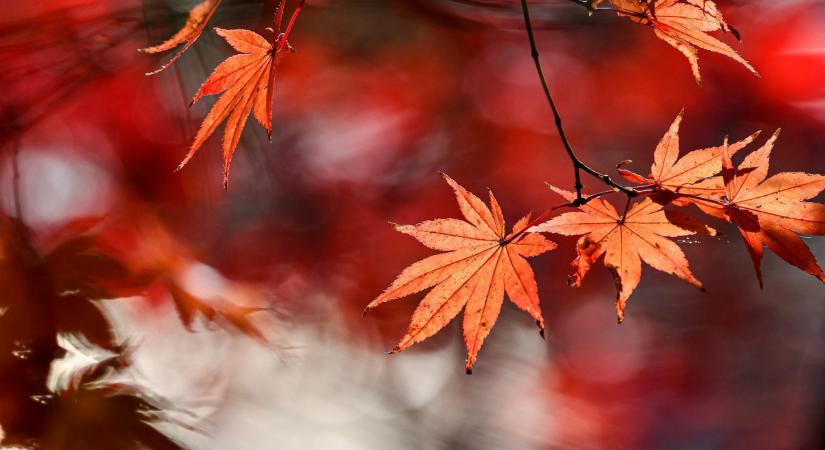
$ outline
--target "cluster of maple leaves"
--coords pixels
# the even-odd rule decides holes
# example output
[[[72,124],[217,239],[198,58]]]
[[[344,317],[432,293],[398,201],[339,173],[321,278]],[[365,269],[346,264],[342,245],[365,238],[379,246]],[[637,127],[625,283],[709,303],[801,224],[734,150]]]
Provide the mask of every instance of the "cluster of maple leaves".
[[[470,372],[484,341],[499,314],[505,292],[514,304],[532,316],[543,332],[543,325],[534,273],[525,259],[557,248],[539,233],[579,236],[576,258],[572,263],[569,284],[578,288],[593,264],[601,258],[615,280],[617,294],[615,303],[619,321],[623,321],[627,301],[640,282],[643,262],[656,269],[675,276],[701,289],[703,285],[692,272],[683,251],[671,238],[698,234],[715,235],[717,231],[676,207],[694,205],[709,216],[736,225],[750,253],[760,285],[763,245],[768,247],[784,260],[825,282],[825,275],[798,234],[825,235],[825,205],[806,201],[825,191],[825,175],[785,172],[768,177],[769,157],[779,133],[775,133],[763,146],[749,154],[736,169],[730,157],[755,140],[758,132],[736,143],[695,150],[679,157],[679,136],[680,114],[657,146],[649,176],[642,176],[622,168],[619,173],[635,183],[638,194],[621,212],[601,196],[592,197],[575,212],[566,212],[541,223],[546,214],[531,222],[529,214],[517,222],[510,234],[505,234],[502,210],[490,192],[490,207],[445,175],[445,179],[455,192],[462,213],[466,220],[440,219],[395,228],[414,237],[429,248],[448,252],[429,257],[406,268],[368,308],[433,287],[416,309],[405,336],[392,351],[400,351],[437,333],[464,309],[464,336],[468,351],[466,370]],[[564,202],[559,206],[572,208],[577,197],[576,193],[550,186]]]
[[[418,261],[404,270],[389,287],[367,306],[365,313],[383,303],[430,289],[418,306],[406,332],[392,352],[401,351],[434,335],[464,310],[463,327],[468,354],[466,369],[470,373],[481,347],[499,315],[505,294],[516,306],[531,315],[543,333],[544,326],[535,274],[526,259],[556,249],[556,245],[540,233],[579,236],[568,284],[580,287],[589,269],[600,259],[614,277],[617,293],[615,303],[619,321],[623,321],[627,301],[641,280],[642,262],[702,289],[702,282],[693,274],[683,250],[670,238],[699,234],[714,235],[717,231],[680,209],[691,205],[712,218],[735,224],[747,246],[761,286],[761,258],[765,246],[789,263],[825,282],[825,275],[799,235],[825,235],[825,205],[807,202],[825,189],[825,176],[787,171],[768,177],[769,158],[779,133],[775,133],[735,168],[731,158],[757,138],[759,132],[735,143],[701,149],[679,156],[680,113],[656,148],[650,173],[644,176],[620,167],[618,172],[633,185],[623,190],[627,198],[624,209],[617,209],[603,197],[620,191],[614,189],[590,195],[550,187],[564,202],[531,220],[530,213],[519,220],[508,234],[501,208],[490,191],[489,206],[445,174],[465,219],[436,219],[413,225],[396,225],[397,230],[413,237],[431,249],[443,252]],[[207,95],[223,93],[205,117],[188,152],[178,169],[182,168],[224,120],[224,186],[228,182],[229,166],[250,111],[271,136],[274,81],[277,67],[292,48],[286,39],[304,3],[299,1],[283,34],[280,30],[286,3],[279,1],[270,40],[249,30],[215,30],[239,53],[223,61],[196,92],[192,103]],[[720,31],[740,37],[738,31],[727,23],[712,0],[607,0],[612,10],[636,23],[653,28],[655,35],[680,51],[688,60],[697,83],[701,83],[698,59],[698,48],[728,56],[758,76],[757,71],[731,47],[707,33]],[[184,27],[165,43],[142,50],[150,54],[170,50],[182,44],[181,50],[154,74],[171,65],[196,41],[220,4],[220,0],[206,0],[192,9]],[[575,1],[595,11],[605,0]],[[577,207],[577,211],[551,216],[560,207]]]

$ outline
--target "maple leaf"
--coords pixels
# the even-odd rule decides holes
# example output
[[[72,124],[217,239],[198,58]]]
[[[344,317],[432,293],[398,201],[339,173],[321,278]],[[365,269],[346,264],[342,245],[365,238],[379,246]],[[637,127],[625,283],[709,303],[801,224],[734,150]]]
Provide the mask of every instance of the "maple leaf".
[[[765,245],[784,260],[825,282],[825,275],[810,250],[797,234],[825,235],[825,205],[804,201],[816,197],[825,187],[825,175],[796,172],[783,172],[767,178],[770,154],[779,134],[779,129],[763,146],[748,155],[735,170],[729,152],[723,152],[720,158],[722,166],[722,176],[712,180],[722,184],[717,190],[709,191],[699,196],[693,196],[692,200],[705,213],[730,223],[736,224],[751,256],[760,286],[762,286],[761,259]]]
[[[247,118],[251,112],[258,122],[265,127],[270,138],[272,130],[272,101],[274,90],[274,83],[277,66],[292,49],[287,40],[288,35],[303,5],[302,0],[296,8],[284,33],[279,33],[283,14],[284,3],[280,2],[274,21],[273,40],[269,41],[258,34],[244,29],[230,30],[215,28],[216,33],[225,39],[239,54],[229,57],[220,64],[204,82],[193,98],[191,104],[196,103],[202,96],[223,93],[216,102],[202,122],[187,154],[176,170],[181,170],[223,121],[226,120],[223,139],[224,167],[224,188],[228,187],[228,176],[230,164],[246,122]]]
[[[197,261],[194,251],[173,235],[156,215],[140,208],[140,219],[135,221],[133,214],[128,216],[131,220],[113,223],[109,238],[118,240],[109,242],[109,246],[114,249],[126,265],[132,277],[141,289],[137,293],[129,286],[119,292],[120,296],[139,294],[144,295],[147,287],[163,286],[162,294],[170,294],[182,324],[187,330],[192,331],[197,320],[202,319],[208,324],[227,324],[268,346],[272,344],[252,314],[272,309],[263,304],[264,293],[252,285],[225,279],[217,272]],[[204,275],[220,281],[219,287],[206,292],[198,288],[198,282]]]
[[[619,15],[627,17],[639,24],[651,26],[658,37],[680,51],[688,60],[697,83],[701,84],[701,76],[699,70],[697,47],[726,56],[740,63],[758,77],[758,72],[731,47],[706,33],[716,31],[730,32],[739,40],[739,33],[732,27],[728,25],[713,1],[709,0],[609,0]],[[605,0],[597,0],[592,6],[596,6]]]
[[[624,321],[624,311],[628,299],[641,280],[641,261],[663,272],[674,275],[701,289],[703,285],[692,273],[685,255],[677,244],[666,238],[691,235],[701,232],[713,235],[715,231],[700,224],[690,216],[677,212],[663,210],[663,206],[647,198],[634,204],[622,215],[608,202],[600,198],[596,198],[579,207],[580,211],[564,213],[536,226],[529,228],[529,232],[547,232],[565,235],[582,235],[577,244],[577,257],[572,264],[573,272],[569,281],[569,285],[578,287],[594,262],[604,255],[604,264],[613,275],[617,290],[616,307],[619,322]],[[569,201],[575,200],[577,194],[550,186],[554,191]]]
[[[186,289],[186,285],[180,282],[180,275],[176,278],[166,278],[165,285],[172,297],[179,316],[185,328],[189,331],[193,331],[196,319],[201,315],[207,322],[216,323],[220,319],[232,326],[246,335],[255,339],[266,346],[272,345],[264,332],[256,323],[251,316],[257,312],[270,310],[270,308],[251,304],[253,302],[260,303],[261,293],[253,286],[240,283],[230,283],[230,289],[231,299],[220,296],[214,296],[210,298],[201,298]]]
[[[416,308],[406,333],[391,352],[399,352],[432,336],[444,327],[464,309],[463,329],[468,355],[466,370],[470,374],[479,350],[499,315],[505,293],[514,304],[534,318],[543,335],[544,321],[541,313],[537,285],[533,271],[526,259],[557,248],[555,244],[538,234],[525,232],[529,221],[529,214],[518,221],[510,234],[506,234],[504,220],[501,209],[493,194],[489,190],[489,208],[477,197],[466,190],[447,175],[442,176],[453,189],[465,221],[454,219],[436,219],[413,225],[395,225],[396,230],[414,237],[427,247],[446,252],[428,257],[411,265],[400,274],[387,289],[368,305],[364,313],[383,303],[433,287]]]
[[[220,0],[204,0],[190,10],[187,20],[182,28],[170,38],[163,42],[157,45],[138,50],[144,53],[152,54],[164,52],[172,49],[184,43],[184,45],[172,58],[157,69],[145,75],[154,75],[164,70],[180,58],[195,42],[200,36],[222,1]]]
[[[728,144],[726,139],[724,145],[695,150],[687,153],[680,158],[679,139],[679,129],[684,113],[684,109],[678,115],[658,144],[654,152],[654,159],[649,175],[645,177],[625,169],[619,169],[619,173],[626,179],[635,183],[649,185],[659,191],[697,195],[706,195],[710,192],[721,192],[721,179],[713,179],[722,169],[721,155],[726,150],[732,155],[751,143],[761,133],[757,131],[744,139],[733,144]],[[681,200],[676,199],[678,204],[690,203],[690,198]]]

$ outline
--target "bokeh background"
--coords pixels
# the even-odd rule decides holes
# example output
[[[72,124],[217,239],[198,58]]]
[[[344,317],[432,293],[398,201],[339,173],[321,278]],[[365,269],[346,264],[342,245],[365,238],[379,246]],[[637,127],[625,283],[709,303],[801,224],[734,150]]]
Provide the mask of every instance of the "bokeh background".
[[[599,265],[580,290],[565,286],[575,241],[553,236],[560,249],[534,259],[548,336],[542,341],[529,317],[506,304],[471,377],[462,370],[465,354],[458,323],[400,355],[385,355],[401,335],[420,296],[390,303],[361,318],[361,311],[404,267],[432,252],[387,225],[459,215],[453,195],[437,173],[443,170],[475,193],[493,187],[510,223],[528,211],[538,212],[559,203],[543,182],[572,187],[572,174],[537,81],[517,1],[385,0],[309,0],[290,39],[298,51],[278,69],[272,142],[260,126],[249,122],[235,157],[228,191],[222,190],[219,136],[213,137],[184,170],[174,173],[211,101],[188,108],[188,101],[210,71],[233,51],[210,29],[171,69],[151,77],[143,76],[165,59],[139,54],[136,49],[164,40],[182,24],[193,0],[116,0],[88,2],[47,0],[2,5],[0,29],[0,202],[4,224],[0,252],[0,446],[53,448],[354,449],[418,448],[683,449],[805,449],[825,446],[825,290],[819,281],[766,253],[762,291],[736,229],[717,223],[721,236],[680,242],[707,293],[646,267],[623,324],[616,325],[611,275]],[[542,61],[574,147],[584,159],[606,172],[625,159],[645,174],[657,142],[681,108],[686,110],[681,134],[683,151],[782,127],[771,170],[825,172],[825,7],[823,1],[717,1],[744,39],[736,48],[762,73],[761,80],[723,56],[700,54],[704,86],[697,86],[682,55],[644,29],[606,10],[589,17],[584,9],[564,0],[531,1]],[[270,24],[275,2],[225,1],[209,26],[262,30]],[[805,239],[820,260],[825,260],[825,239]]]

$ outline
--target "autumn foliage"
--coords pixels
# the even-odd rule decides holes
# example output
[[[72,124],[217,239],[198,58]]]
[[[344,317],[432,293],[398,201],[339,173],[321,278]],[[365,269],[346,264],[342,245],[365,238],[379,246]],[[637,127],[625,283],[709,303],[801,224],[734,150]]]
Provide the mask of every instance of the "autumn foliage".
[[[731,47],[707,33],[717,31],[733,34],[736,38],[741,39],[738,31],[727,24],[713,1],[707,0],[608,0],[619,16],[624,16],[637,23],[650,26],[658,37],[681,52],[688,60],[697,83],[701,83],[697,47],[726,56],[740,63],[755,75],[759,75],[757,71]],[[605,0],[597,0],[593,4],[594,8]]]
[[[825,177],[796,157],[801,140],[790,131],[799,115],[778,124],[784,109],[765,119],[737,103],[716,116],[694,98],[715,98],[741,80],[750,95],[782,96],[794,83],[774,83],[758,92],[777,67],[749,47],[746,13],[710,0],[617,0],[411,1],[399,6],[466,25],[453,31],[446,20],[417,37],[428,44],[406,55],[394,51],[409,43],[390,42],[368,58],[392,60],[387,66],[347,67],[348,56],[371,51],[397,23],[380,24],[378,37],[352,41],[324,55],[324,44],[305,39],[303,26],[328,40],[324,21],[311,21],[326,4],[301,0],[265,2],[266,16],[242,22],[229,17],[249,4],[206,0],[174,13],[167,26],[146,38],[155,9],[131,9],[113,21],[105,13],[74,16],[71,7],[40,18],[45,26],[28,33],[19,23],[0,28],[0,55],[10,62],[3,76],[0,188],[0,351],[13,356],[0,360],[0,445],[30,445],[45,448],[184,448],[154,424],[173,423],[190,432],[202,425],[182,420],[163,395],[129,377],[139,369],[133,356],[140,343],[119,334],[114,311],[141,300],[152,308],[168,307],[175,325],[187,336],[206,329],[229,333],[270,352],[279,348],[269,323],[281,304],[343,309],[341,323],[323,317],[321,326],[374,327],[381,332],[365,336],[392,354],[439,345],[460,327],[467,374],[484,371],[506,321],[555,351],[556,314],[582,292],[597,295],[611,329],[647,334],[644,303],[660,277],[680,296],[658,295],[656,302],[698,309],[703,292],[717,290],[720,271],[748,302],[775,279],[766,247],[786,269],[822,289],[825,273],[817,261],[816,236],[825,236],[825,205],[816,200],[825,189]],[[135,147],[108,177],[111,209],[40,226],[29,212],[25,163],[25,138],[36,125],[68,142],[85,133],[50,119],[57,107],[88,85],[107,92],[97,120],[120,133],[120,115],[136,115],[125,137]],[[566,69],[566,47],[543,33],[567,33],[548,24],[548,18],[636,29],[638,41],[585,41],[596,70]],[[679,63],[673,69],[692,90],[683,93],[657,78],[634,79],[641,73],[666,73],[655,48]],[[464,48],[502,40],[502,49],[451,65]],[[576,396],[613,394],[624,387],[619,383],[595,394],[569,380],[562,369],[557,381]],[[50,209],[62,206],[60,187],[46,186],[52,191],[39,197]],[[58,58],[52,50],[74,35],[78,51]],[[208,153],[220,148],[221,175],[209,171]],[[704,132],[702,145],[688,145],[687,126]],[[495,25],[492,38],[467,31],[486,23]],[[113,158],[108,139],[99,138],[100,159]],[[570,16],[540,9],[555,2],[571,9]],[[691,374],[665,356],[662,370]],[[728,269],[753,266],[756,282]],[[567,83],[607,87],[596,96]],[[453,40],[438,57],[427,58],[447,36]],[[371,168],[362,174],[345,170],[354,160]],[[702,251],[711,246],[723,249],[712,262]],[[115,58],[109,50],[125,44],[128,56]],[[324,342],[324,349],[336,353],[337,337]],[[484,12],[476,23],[467,18],[474,7]],[[791,103],[801,109],[814,104],[805,97]],[[68,361],[78,365],[71,372],[54,370]],[[651,139],[637,150],[633,134]],[[281,119],[291,114],[304,118],[303,125]],[[599,411],[602,422],[616,421],[609,412]],[[216,52],[205,59],[198,49],[211,47]],[[698,63],[713,52],[719,63]],[[201,64],[184,78],[180,68]],[[616,104],[600,97],[615,91]],[[158,147],[163,158],[142,149]],[[246,125],[251,116],[263,129]],[[74,19],[78,29],[61,29]]]
[[[153,75],[164,70],[180,58],[197,40],[203,32],[208,23],[220,5],[221,0],[205,0],[190,10],[187,20],[183,27],[170,38],[159,44],[139,50],[148,54],[163,53],[182,45],[179,51],[167,62],[154,71],[147,73],[147,75]]]
[[[303,1],[298,4],[284,32],[280,32],[285,4],[282,0],[277,9],[273,28],[269,30],[272,36],[269,40],[250,30],[227,30],[216,28],[215,32],[239,53],[222,62],[204,82],[191,101],[190,106],[204,96],[223,93],[204,119],[187,154],[176,170],[182,169],[222,122],[226,121],[223,139],[224,171],[224,188],[228,186],[230,164],[250,112],[272,137],[272,103],[277,67],[292,48],[287,39],[290,31],[303,5]],[[170,39],[159,45],[141,50],[147,53],[164,52],[184,43],[182,48],[172,59],[150,75],[160,72],[178,59],[197,39],[220,4],[220,0],[206,0],[193,8],[184,27]]]
[[[756,133],[739,142],[692,151],[679,158],[679,128],[682,118],[681,113],[657,146],[650,175],[642,176],[625,169],[619,169],[624,177],[637,183],[634,197],[629,196],[622,212],[600,197],[614,191],[584,197],[587,201],[578,206],[579,212],[566,212],[542,223],[529,226],[529,214],[519,221],[511,234],[505,235],[501,209],[490,192],[491,212],[479,199],[445,176],[455,191],[463,214],[470,223],[447,219],[426,222],[413,226],[396,226],[398,231],[412,236],[431,248],[451,252],[426,259],[410,266],[368,308],[437,285],[419,304],[406,334],[392,352],[400,351],[432,335],[454,318],[465,304],[464,333],[468,350],[467,371],[471,370],[481,344],[498,316],[504,292],[518,306],[533,316],[543,330],[535,279],[532,270],[522,257],[534,256],[554,249],[555,245],[536,233],[582,236],[576,245],[577,257],[571,264],[570,285],[579,288],[591,267],[601,257],[614,279],[617,292],[615,304],[619,323],[624,320],[627,301],[640,282],[643,262],[658,270],[675,276],[703,290],[703,285],[692,272],[684,252],[670,239],[699,233],[714,236],[716,231],[689,214],[675,208],[694,204],[709,216],[736,224],[752,258],[760,286],[762,282],[760,264],[764,245],[789,263],[815,276],[825,283],[825,276],[810,251],[797,234],[825,235],[825,205],[803,201],[816,196],[825,189],[825,176],[805,173],[779,173],[767,180],[768,158],[779,133],[775,133],[762,147],[749,155],[735,171],[730,156],[750,144],[760,133]],[[549,186],[564,202],[560,206],[576,206],[577,193]]]
[[[466,221],[454,219],[437,219],[413,225],[396,225],[396,230],[414,237],[429,248],[447,252],[429,257],[410,266],[379,296],[368,305],[365,313],[383,303],[434,287],[421,302],[415,312],[406,334],[392,351],[398,352],[433,335],[446,325],[464,308],[463,328],[468,354],[466,369],[469,374],[484,340],[490,332],[499,314],[505,293],[514,304],[534,318],[543,336],[544,320],[541,313],[535,276],[526,258],[533,257],[554,249],[557,245],[538,234],[526,232],[530,218],[529,214],[518,221],[508,235],[506,231],[503,212],[493,194],[489,191],[489,208],[483,201],[444,174],[445,181],[453,188],[461,211]]]
[[[677,208],[694,205],[711,217],[736,224],[752,258],[760,285],[762,249],[765,245],[789,263],[825,281],[825,276],[798,234],[825,234],[825,205],[805,202],[825,189],[825,176],[798,173],[780,173],[766,181],[768,158],[778,133],[734,170],[730,157],[756,139],[758,132],[738,142],[692,151],[679,158],[681,112],[654,151],[653,166],[646,177],[620,167],[618,173],[635,185],[620,188],[589,195],[576,186],[576,193],[550,186],[565,202],[539,217],[546,220],[549,213],[562,206],[578,207],[579,211],[563,213],[541,223],[530,222],[528,213],[507,235],[500,207],[490,191],[490,207],[445,175],[456,195],[466,222],[453,219],[439,219],[414,225],[396,226],[397,231],[413,236],[429,248],[447,252],[419,261],[402,272],[392,285],[367,306],[367,311],[387,301],[432,288],[417,307],[407,332],[392,352],[400,351],[437,333],[464,308],[464,338],[468,350],[467,369],[469,374],[484,341],[498,317],[505,293],[511,301],[534,318],[542,331],[544,326],[535,277],[526,259],[556,248],[538,232],[581,236],[568,284],[579,287],[593,264],[601,257],[614,279],[617,292],[615,303],[619,322],[624,320],[627,301],[641,281],[642,262],[703,289],[680,247],[670,239],[700,233],[714,235],[717,231]],[[228,182],[230,165],[250,112],[271,136],[274,83],[278,66],[292,48],[287,39],[304,2],[298,3],[284,32],[280,32],[286,2],[279,1],[269,39],[249,30],[214,29],[238,53],[223,61],[202,84],[190,103],[194,103],[207,95],[221,94],[204,119],[178,171],[185,166],[223,121],[224,187]],[[614,12],[639,24],[650,26],[657,36],[681,52],[689,61],[696,82],[701,82],[697,47],[727,56],[757,75],[757,71],[731,47],[708,34],[717,30],[740,38],[739,32],[727,23],[715,3],[709,0],[607,0]],[[207,0],[194,7],[182,29],[163,43],[141,50],[147,53],[164,52],[183,45],[176,55],[153,74],[170,66],[197,40],[220,5],[220,1]],[[600,197],[621,191],[627,195],[626,208],[619,210]],[[597,9],[605,0],[585,2],[591,11]]]
[[[624,320],[627,301],[641,281],[642,262],[704,290],[703,285],[692,272],[684,252],[670,239],[700,233],[715,235],[716,231],[683,211],[672,209],[694,204],[709,216],[736,224],[752,258],[760,287],[762,283],[761,262],[764,245],[788,262],[825,282],[821,267],[797,234],[825,235],[825,205],[805,202],[825,190],[825,176],[805,173],[780,173],[766,181],[769,156],[779,131],[734,170],[730,157],[756,139],[758,132],[737,143],[696,150],[679,158],[679,128],[682,118],[681,112],[655,150],[650,175],[642,176],[620,167],[619,174],[637,185],[620,189],[628,198],[622,212],[600,197],[621,191],[611,180],[614,190],[588,195],[582,192],[578,179],[581,165],[576,159],[577,193],[550,186],[565,202],[558,206],[578,207],[579,212],[568,212],[536,225],[528,226],[529,215],[521,220],[510,235],[505,236],[499,205],[490,193],[492,213],[475,197],[446,177],[457,193],[463,214],[473,225],[487,227],[489,247],[458,246],[457,239],[482,239],[478,229],[470,233],[461,222],[427,222],[414,226],[397,227],[398,231],[414,236],[430,248],[455,251],[419,262],[408,268],[366,308],[437,285],[418,305],[406,334],[392,352],[400,351],[436,333],[466,305],[463,329],[468,352],[467,373],[471,371],[481,344],[498,316],[504,291],[514,303],[532,315],[543,329],[537,296],[525,304],[523,289],[512,289],[507,280],[524,279],[521,285],[536,293],[534,274],[525,262],[522,271],[507,263],[499,270],[500,256],[534,256],[516,248],[510,252],[512,236],[518,237],[525,226],[529,239],[539,241],[539,232],[581,236],[569,279],[570,286],[580,287],[591,266],[601,257],[614,279],[617,293],[615,303],[619,324]],[[732,32],[738,39],[740,34],[726,23],[713,1],[706,0],[609,0],[617,13],[643,25],[650,25],[659,37],[688,57],[696,82],[701,82],[696,47],[728,56],[758,75],[752,66],[727,45],[707,34],[713,31]],[[537,254],[556,247],[548,241]],[[482,281],[480,293],[474,284],[477,274]],[[530,25],[526,5],[523,1],[528,29]],[[589,5],[595,9],[603,0],[598,0]],[[474,250],[466,254],[459,252],[462,248]],[[541,65],[535,59],[543,83]],[[556,115],[556,107],[546,92]]]

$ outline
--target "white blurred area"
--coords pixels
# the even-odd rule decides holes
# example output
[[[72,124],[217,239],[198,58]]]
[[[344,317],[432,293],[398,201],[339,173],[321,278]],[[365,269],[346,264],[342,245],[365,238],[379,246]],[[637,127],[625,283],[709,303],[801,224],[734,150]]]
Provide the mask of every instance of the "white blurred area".
[[[652,337],[643,316],[617,327],[610,303],[590,299],[577,307],[545,342],[513,306],[508,304],[485,345],[473,376],[463,374],[464,351],[459,329],[454,325],[444,329],[447,343],[386,355],[369,317],[355,330],[342,314],[334,298],[318,294],[305,299],[312,310],[298,317],[280,318],[272,326],[271,349],[250,338],[213,327],[197,327],[193,333],[182,328],[170,300],[159,306],[132,299],[105,303],[118,330],[129,330],[121,337],[135,344],[133,380],[176,406],[171,415],[192,428],[163,423],[158,427],[191,449],[328,449],[567,448],[594,449],[618,426],[588,398],[569,385],[580,379],[595,386],[618,389],[635,378],[649,360]],[[192,271],[191,281],[219,287],[221,275],[203,266]]]
[[[17,216],[18,207],[16,203],[14,183],[15,173],[18,178],[17,193],[20,202],[19,209],[22,213],[24,222],[35,230],[56,226],[72,219],[89,216],[100,216],[109,211],[113,198],[113,181],[108,168],[101,167],[98,163],[79,153],[53,148],[25,147],[18,152],[16,171],[13,158],[4,158],[4,164],[0,173],[0,185],[2,189],[0,204],[7,215]]]
[[[396,152],[408,138],[412,113],[401,108],[380,110],[363,108],[362,105],[345,105],[335,109],[322,111],[313,115],[311,127],[314,132],[306,136],[306,144],[309,152],[307,161],[315,174],[326,179],[360,181],[369,180],[379,175],[393,157]]]
[[[825,29],[821,26],[825,18],[825,5],[820,4],[818,8],[811,8],[810,12],[793,35],[793,37],[782,50],[783,55],[807,57],[821,61],[825,61]],[[792,102],[795,106],[817,118],[820,122],[825,122],[825,95],[811,100]],[[822,86],[809,86],[813,92],[822,92]]]
[[[724,423],[742,414],[757,422],[780,415],[790,419],[787,436],[771,440],[791,444],[804,440],[805,424],[798,415],[818,406],[818,399],[792,394],[793,404],[785,403],[789,388],[807,392],[816,385],[825,353],[816,345],[825,333],[821,321],[823,306],[816,284],[768,257],[775,278],[764,294],[756,294],[751,308],[772,310],[773,323],[752,322],[746,329],[720,328],[710,320],[696,322],[690,311],[703,306],[692,287],[647,284],[634,296],[628,320],[617,326],[609,286],[602,292],[583,298],[549,324],[547,341],[542,341],[532,324],[511,305],[505,305],[472,376],[463,374],[465,350],[456,323],[441,331],[447,337],[438,344],[421,345],[396,355],[386,355],[371,316],[355,327],[336,298],[307,290],[305,309],[299,315],[268,315],[271,347],[218,326],[199,324],[190,332],[181,325],[170,299],[152,306],[138,297],[105,304],[121,337],[136,345],[130,379],[170,402],[174,423],[159,424],[159,428],[190,449],[463,449],[602,449],[605,442],[620,439],[624,448],[688,448],[731,431]],[[186,276],[186,286],[221,291],[228,281],[211,267],[196,265]],[[751,382],[755,378],[789,377],[788,366],[794,369],[795,386],[783,383],[770,392]],[[789,361],[773,364],[761,348],[784,347]],[[699,395],[683,390],[695,380],[703,380]],[[702,348],[700,335],[712,335],[713,349]],[[776,431],[764,430],[753,435],[754,443]],[[776,407],[754,413],[757,404],[770,404]],[[783,305],[775,302],[780,291],[788,298]],[[703,367],[699,370],[688,361],[695,358]],[[723,279],[709,279],[718,289]]]
[[[471,377],[463,374],[463,347],[458,329],[450,326],[442,332],[451,334],[448,344],[429,350],[414,349],[392,356],[374,344],[379,341],[367,319],[359,330],[348,330],[333,298],[317,296],[306,298],[315,310],[299,319],[279,320],[272,335],[273,349],[249,338],[218,329],[187,331],[181,326],[170,301],[161,307],[150,307],[136,299],[107,303],[118,329],[128,331],[127,339],[137,344],[133,374],[137,383],[145,385],[186,413],[176,415],[181,421],[192,425],[192,430],[169,424],[159,426],[189,448],[208,449],[326,449],[453,448],[459,444],[475,448],[548,448],[560,403],[548,401],[547,390],[553,385],[554,369],[546,355],[546,346],[533,327],[505,313],[482,352],[482,363]]]

